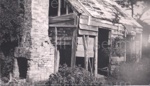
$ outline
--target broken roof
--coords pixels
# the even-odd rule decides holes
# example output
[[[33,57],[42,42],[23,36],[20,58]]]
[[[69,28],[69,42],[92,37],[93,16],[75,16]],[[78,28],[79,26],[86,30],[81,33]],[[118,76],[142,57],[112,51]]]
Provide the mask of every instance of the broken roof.
[[[142,28],[142,26],[138,23],[129,15],[124,12],[126,11],[122,11],[124,10],[116,3],[112,1],[108,0],[68,0],[71,5],[78,11],[76,12],[82,13],[80,14],[90,16],[104,20],[110,21],[110,22],[114,23],[113,20],[117,18],[119,19],[119,23],[120,23],[132,26],[138,28]]]

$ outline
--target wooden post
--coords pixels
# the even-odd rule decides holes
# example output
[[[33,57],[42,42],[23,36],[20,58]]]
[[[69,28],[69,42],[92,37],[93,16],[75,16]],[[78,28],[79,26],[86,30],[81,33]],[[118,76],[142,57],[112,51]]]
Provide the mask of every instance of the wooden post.
[[[111,71],[111,65],[112,53],[112,36],[111,38],[112,34],[112,30],[110,31],[109,32],[109,40],[110,44],[109,42],[110,48],[109,60],[108,69],[108,77],[110,75]]]
[[[57,51],[57,57],[56,64],[57,62],[56,67],[56,71],[57,73],[59,69],[60,59],[60,54],[58,50]]]
[[[127,60],[127,56],[126,58],[127,52],[127,34],[125,29],[125,50],[124,57],[125,63]]]
[[[83,40],[84,52],[84,57],[85,55],[84,59],[85,57],[85,62],[84,66],[87,71],[88,69],[88,62],[87,49],[87,40],[84,34],[83,36]]]
[[[143,39],[142,34],[141,32],[140,37],[140,57],[139,57],[141,60],[142,56],[142,44],[143,40],[142,37]]]
[[[110,58],[112,58],[112,51],[111,53],[112,47],[112,39],[111,34],[112,36],[111,31],[109,31],[109,42],[110,48],[109,61],[110,64]]]
[[[58,72],[57,71],[57,56],[58,58],[57,53],[57,27],[55,27],[55,46],[54,59],[54,73]]]
[[[66,8],[66,14],[69,14],[69,7],[67,3]]]
[[[97,35],[94,39],[94,75],[97,76],[98,70],[98,45],[97,47],[98,42],[98,38]]]
[[[75,67],[76,61],[76,54],[77,42],[77,29],[76,27],[74,31],[73,31],[72,44],[72,48],[71,61],[71,67]]]
[[[61,0],[58,0],[58,16],[62,15],[61,14]]]

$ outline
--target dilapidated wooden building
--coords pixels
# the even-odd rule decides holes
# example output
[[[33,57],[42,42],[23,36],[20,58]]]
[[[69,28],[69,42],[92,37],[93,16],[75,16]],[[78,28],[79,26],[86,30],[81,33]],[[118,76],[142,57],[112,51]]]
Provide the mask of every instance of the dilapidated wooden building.
[[[43,81],[49,78],[49,75],[57,71],[59,66],[65,63],[69,66],[73,67],[76,65],[80,65],[88,70],[92,72],[96,75],[99,73],[101,74],[104,69],[108,69],[109,71],[109,66],[111,63],[112,58],[119,57],[124,61],[128,60],[128,56],[132,56],[135,55],[135,57],[141,56],[141,37],[142,27],[132,18],[123,12],[121,8],[116,4],[108,0],[13,0],[13,4],[4,0],[1,0],[3,5],[0,6],[0,13],[8,14],[3,17],[12,17],[13,22],[13,16],[6,13],[10,10],[5,11],[3,7],[7,5],[10,9],[17,10],[14,12],[19,12],[15,16],[19,21],[21,23],[19,28],[17,28],[21,30],[21,39],[18,45],[15,50],[14,54],[15,64],[13,74],[14,72],[14,77],[22,77],[30,81]],[[7,23],[11,26],[10,22],[5,22]],[[119,54],[118,51],[122,51]],[[15,8],[12,7],[15,6]]]
[[[50,0],[50,12],[49,14],[50,18],[49,22],[50,26],[49,31],[49,35],[51,39],[51,41],[55,46],[55,62],[56,72],[59,65],[57,64],[63,64],[65,63],[70,66],[73,67],[76,65],[80,65],[88,70],[92,71],[95,75],[106,69],[106,72],[111,60],[111,58],[119,57],[123,60],[121,61],[126,61],[130,55],[132,58],[134,53],[135,57],[136,58],[140,58],[141,54],[141,42],[142,34],[141,36],[142,29],[141,25],[138,24],[135,20],[125,13],[123,11],[115,2],[112,2],[108,0]],[[54,3],[58,2],[58,4]]]

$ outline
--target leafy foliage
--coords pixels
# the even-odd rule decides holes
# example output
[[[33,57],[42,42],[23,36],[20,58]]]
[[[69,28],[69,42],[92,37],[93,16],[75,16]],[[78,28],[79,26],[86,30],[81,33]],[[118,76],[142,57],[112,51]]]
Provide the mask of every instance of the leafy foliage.
[[[21,33],[20,33],[22,28],[21,27],[21,26],[23,22],[23,14],[24,16],[23,11],[25,9],[21,8],[21,6],[19,4],[18,0],[1,0],[0,7],[0,16],[1,14],[0,19],[0,38],[3,40],[0,40],[0,44],[4,42],[11,41],[13,41],[18,40],[21,35]],[[7,36],[9,37],[6,37]]]
[[[126,10],[130,10],[133,18],[138,19],[140,19],[143,14],[149,9],[150,0],[113,0],[115,1],[122,7],[126,9]],[[137,11],[139,12],[135,12],[135,9],[138,9],[139,7],[141,8]],[[138,2],[142,3],[139,5]],[[139,10],[141,9],[142,7],[142,10]]]
[[[9,78],[9,74],[13,69],[13,60],[14,56],[13,58],[14,49],[17,45],[19,40],[21,39],[23,30],[23,26],[22,28],[24,21],[23,23],[24,19],[24,10],[23,6],[22,6],[24,2],[23,1],[25,0],[0,0],[1,4],[0,2],[0,40],[1,38],[0,43],[0,53],[1,51],[4,55],[4,58],[0,57],[1,62],[0,67],[1,65],[1,69],[2,77],[6,77]]]
[[[63,65],[65,66],[61,66],[58,72],[54,74],[51,74],[48,82],[47,83],[48,86],[58,85],[63,86],[67,85],[71,86],[76,85],[85,86],[90,85],[94,86],[101,85],[103,81],[102,82],[102,78],[98,77],[100,78],[96,77],[98,78],[94,77],[94,76],[93,74],[86,70],[81,67],[77,67],[73,68],[67,67],[67,65]]]

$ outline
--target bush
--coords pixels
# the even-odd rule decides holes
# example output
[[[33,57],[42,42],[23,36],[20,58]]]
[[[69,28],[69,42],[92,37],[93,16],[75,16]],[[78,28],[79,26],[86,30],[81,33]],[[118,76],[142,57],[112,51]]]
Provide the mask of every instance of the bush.
[[[80,85],[81,86],[87,86],[92,85],[90,86],[95,86],[99,85],[98,86],[102,84],[102,82],[103,82],[101,77],[94,77],[94,75],[88,71],[81,67],[77,67],[73,68],[67,67],[67,65],[62,65],[64,66],[60,66],[59,71],[57,73],[53,74],[50,75],[49,80],[46,84],[49,86],[64,86],[69,85],[67,86],[72,86],[76,85],[76,86]]]

